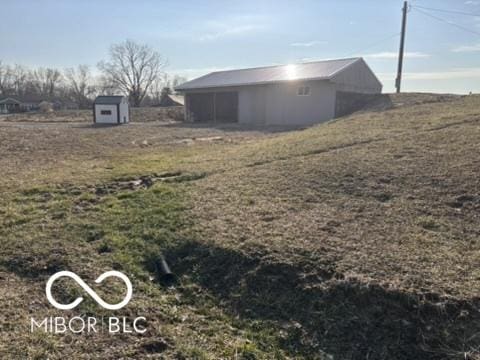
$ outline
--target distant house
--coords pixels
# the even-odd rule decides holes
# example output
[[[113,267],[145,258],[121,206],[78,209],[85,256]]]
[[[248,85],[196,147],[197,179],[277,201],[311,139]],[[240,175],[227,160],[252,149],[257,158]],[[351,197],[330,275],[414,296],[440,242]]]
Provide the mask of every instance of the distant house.
[[[121,124],[129,122],[129,107],[128,100],[123,96],[99,96],[95,99],[93,107],[94,123],[107,124]]]
[[[48,99],[47,97],[33,96],[25,96],[21,97],[17,97],[15,98],[21,102],[22,111],[36,111],[40,109],[40,104]]]
[[[177,86],[175,90],[185,94],[185,120],[192,122],[236,122],[248,124],[277,125],[302,125],[325,121],[344,114],[364,96],[381,93],[382,85],[365,61],[361,58],[330,60],[306,63],[214,72]]]
[[[3,98],[0,98],[0,114],[5,114],[10,113],[21,112],[22,110],[22,103],[19,101],[11,97],[7,97]]]
[[[30,96],[11,96],[0,98],[0,113],[4,114],[9,113],[36,111],[40,110],[41,104],[47,102],[51,104],[52,109],[56,110],[65,109],[78,109],[78,105],[66,99],[45,97],[32,95]]]
[[[14,113],[31,111],[35,111],[39,109],[39,105],[43,100],[42,98],[30,97],[8,96],[9,97],[0,98],[0,113]]]
[[[183,106],[184,106],[184,96],[180,95],[167,94],[163,94],[158,105],[158,106],[162,107]]]

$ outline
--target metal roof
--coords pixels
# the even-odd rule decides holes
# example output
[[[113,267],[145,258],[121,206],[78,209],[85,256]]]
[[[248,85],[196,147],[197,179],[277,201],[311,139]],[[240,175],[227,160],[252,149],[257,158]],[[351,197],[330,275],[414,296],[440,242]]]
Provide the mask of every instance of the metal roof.
[[[97,96],[94,102],[96,104],[119,104],[121,103],[124,96]]]
[[[232,86],[254,85],[281,82],[293,80],[311,80],[330,79],[339,72],[362,58],[351,58],[347,59],[342,59],[318,61],[298,64],[282,65],[263,67],[243,69],[225,71],[213,72],[175,87],[175,90],[180,91],[195,89],[219,87]]]

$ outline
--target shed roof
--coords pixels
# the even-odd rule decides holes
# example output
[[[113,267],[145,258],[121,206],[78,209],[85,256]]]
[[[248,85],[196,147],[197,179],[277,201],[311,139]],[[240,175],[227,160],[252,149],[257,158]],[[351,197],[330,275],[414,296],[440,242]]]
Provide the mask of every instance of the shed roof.
[[[233,86],[253,85],[280,82],[292,80],[314,80],[329,79],[352,64],[363,59],[358,57],[345,59],[328,60],[296,64],[271,66],[243,69],[213,72],[182,84],[176,87],[175,90],[181,91],[194,89]]]
[[[124,97],[125,96],[97,96],[94,102],[94,104],[120,104],[122,101]]]

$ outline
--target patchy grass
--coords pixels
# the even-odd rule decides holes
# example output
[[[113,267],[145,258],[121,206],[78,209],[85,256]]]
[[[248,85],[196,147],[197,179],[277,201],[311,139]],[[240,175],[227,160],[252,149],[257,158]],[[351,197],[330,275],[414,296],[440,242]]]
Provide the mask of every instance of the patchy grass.
[[[8,175],[1,188],[0,253],[0,353],[7,358],[122,358],[213,359],[413,359],[479,359],[480,337],[478,289],[480,285],[478,213],[480,209],[478,143],[480,136],[480,98],[409,94],[393,97],[394,108],[384,111],[367,111],[307,129],[285,133],[157,125],[100,129],[55,128],[3,127],[9,145],[31,139],[35,153],[22,149],[19,156],[2,143],[6,155],[0,163]],[[73,270],[90,283],[103,271],[119,268],[134,282],[134,299],[119,315],[148,317],[148,332],[142,336],[53,336],[28,332],[28,317],[55,314],[44,298],[45,279],[60,269]],[[179,279],[174,286],[163,286],[156,278],[154,263],[163,253]],[[109,315],[88,298],[77,310],[84,314]],[[69,300],[80,294],[75,285],[65,282],[57,295]],[[97,291],[115,299],[121,291],[117,283],[108,283]],[[145,148],[131,142],[148,134],[157,140]],[[196,138],[213,138],[221,132],[222,141],[200,141]]]
[[[188,241],[181,235],[191,222],[184,217],[185,201],[182,190],[162,181],[147,188],[120,190],[112,182],[101,188],[115,189],[110,192],[98,192],[98,187],[32,188],[10,197],[8,214],[3,220],[0,233],[3,247],[0,265],[2,277],[8,279],[6,285],[22,291],[1,295],[0,301],[5,317],[2,322],[2,353],[11,358],[25,357],[32,358],[88,357],[93,349],[98,358],[139,357],[161,355],[173,358],[198,358],[212,359],[221,356],[225,358],[250,358],[269,359],[276,337],[265,329],[265,334],[255,330],[255,339],[249,335],[249,321],[241,321],[224,312],[216,301],[191,281],[184,279],[174,288],[165,288],[159,284],[154,263],[161,253],[167,253]],[[93,337],[78,337],[52,336],[35,332],[30,334],[27,316],[41,317],[58,314],[46,304],[43,288],[48,277],[54,273],[66,269],[73,271],[90,283],[102,272],[112,268],[127,273],[134,284],[135,296],[131,306],[114,315],[132,317],[144,315],[148,318],[148,335],[119,338],[98,333]],[[54,288],[55,297],[68,303],[82,294],[76,285],[64,280]],[[109,316],[109,312],[102,309],[93,301],[87,297],[75,311],[65,313],[102,317]],[[121,300],[122,289],[116,283],[107,283],[95,289],[103,297],[113,302]],[[172,184],[180,184],[200,177],[185,176]],[[287,356],[280,350],[275,350],[281,359]],[[86,201],[90,206],[80,206]]]

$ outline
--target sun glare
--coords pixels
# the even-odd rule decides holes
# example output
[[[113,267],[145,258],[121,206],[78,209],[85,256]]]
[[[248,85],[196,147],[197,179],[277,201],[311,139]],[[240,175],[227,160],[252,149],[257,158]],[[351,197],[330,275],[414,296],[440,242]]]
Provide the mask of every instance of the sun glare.
[[[290,80],[296,79],[297,75],[297,69],[296,65],[290,64],[288,65],[287,65],[285,69],[287,77]]]

